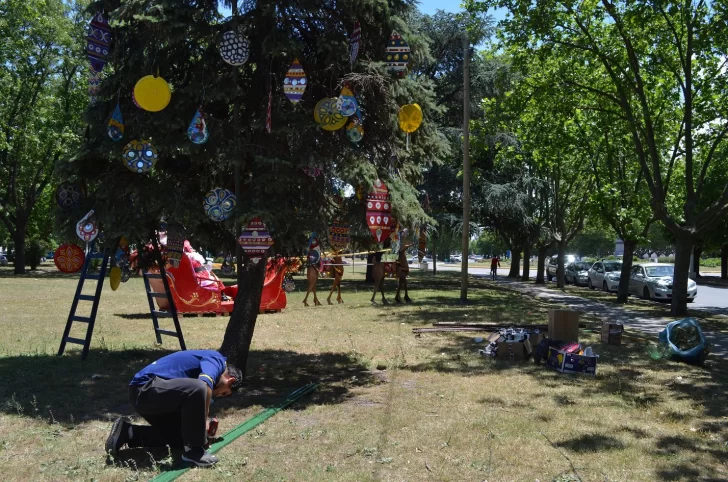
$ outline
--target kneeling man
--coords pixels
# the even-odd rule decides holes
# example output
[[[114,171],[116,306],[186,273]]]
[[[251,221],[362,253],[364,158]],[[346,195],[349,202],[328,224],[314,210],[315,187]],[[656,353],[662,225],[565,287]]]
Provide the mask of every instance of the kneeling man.
[[[128,388],[129,401],[136,412],[151,425],[132,425],[125,417],[115,420],[105,446],[106,453],[115,456],[125,443],[129,447],[163,447],[184,448],[182,459],[198,466],[212,466],[219,460],[206,450],[210,402],[212,397],[223,397],[229,395],[242,384],[242,375],[239,369],[226,363],[226,358],[215,350],[189,350],[172,353],[154,362],[135,374]]]

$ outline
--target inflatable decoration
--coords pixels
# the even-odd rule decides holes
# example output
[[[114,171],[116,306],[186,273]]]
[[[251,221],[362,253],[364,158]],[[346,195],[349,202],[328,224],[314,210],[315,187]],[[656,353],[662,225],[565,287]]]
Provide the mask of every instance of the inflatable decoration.
[[[61,208],[68,210],[80,205],[85,199],[85,191],[80,183],[61,183],[56,190],[56,201]]]
[[[80,271],[85,261],[85,255],[83,250],[78,246],[74,244],[63,244],[56,249],[54,255],[54,263],[59,270],[64,273],[74,273]]]
[[[94,210],[91,210],[78,222],[76,228],[76,232],[80,239],[85,242],[91,242],[98,236],[99,230],[95,220],[91,219],[94,213]]]
[[[188,128],[187,133],[190,141],[196,144],[203,144],[209,139],[209,132],[201,106],[196,112]]]
[[[391,206],[389,199],[388,188],[381,180],[377,179],[374,184],[374,189],[370,192],[368,197],[366,215],[367,223],[373,236],[378,243],[382,243],[388,238],[391,233],[391,229],[395,222],[391,215]]]
[[[122,275],[122,271],[120,267],[115,266],[110,269],[109,281],[112,291],[116,291],[119,287],[121,282]]]
[[[358,110],[358,105],[353,93],[347,86],[342,88],[340,95],[337,100],[337,109],[341,115],[348,117],[354,115]]]
[[[337,98],[324,98],[317,103],[314,112],[314,119],[321,128],[327,131],[334,131],[339,129],[345,125],[347,118],[340,113],[337,107]]]
[[[263,256],[274,243],[274,242],[265,224],[258,218],[254,218],[248,224],[238,239],[238,243],[240,244],[247,256],[256,262]]]
[[[91,105],[92,104],[96,103],[97,97],[100,90],[101,80],[101,73],[90,69],[89,79],[88,80],[89,84],[88,91]]]
[[[205,213],[211,220],[219,222],[226,220],[234,211],[237,201],[236,197],[230,190],[219,188],[215,188],[207,193],[203,202],[203,205]]]
[[[161,76],[148,75],[141,78],[136,84],[134,88],[134,97],[138,105],[143,109],[150,112],[158,112],[167,107],[171,99],[171,92],[168,84]]]
[[[341,224],[337,219],[329,227],[329,243],[336,251],[341,251],[347,248],[350,242],[350,226]]]
[[[427,238],[427,226],[422,226],[419,231],[418,246],[418,259],[421,264],[425,254]]]
[[[350,61],[352,70],[354,65],[360,49],[361,41],[361,29],[359,21],[357,20],[354,26],[354,29],[351,36],[349,40],[350,52]]]
[[[107,132],[112,141],[117,142],[123,138],[124,131],[124,127],[123,118],[121,113],[120,106],[117,104],[108,123],[107,128]]]
[[[283,281],[282,286],[283,290],[287,293],[291,293],[296,290],[295,289],[295,282],[290,274],[286,275]]]
[[[315,232],[313,232],[309,238],[308,259],[308,265],[311,266],[317,267],[317,270],[322,261],[320,244]]]
[[[150,171],[156,163],[158,158],[158,154],[156,149],[150,141],[142,141],[132,140],[123,148],[123,164],[130,170],[137,173],[144,173]]]
[[[355,120],[350,121],[346,128],[346,136],[352,143],[357,144],[363,139],[364,135],[364,131],[363,127],[358,119],[353,119]]]
[[[232,31],[228,31],[223,34],[219,47],[220,53],[223,60],[229,64],[235,66],[240,66],[246,63],[248,59],[250,51],[250,42],[244,35]]]
[[[399,126],[406,134],[406,140],[407,150],[409,147],[409,135],[417,130],[421,125],[423,117],[421,107],[417,104],[408,104],[401,107],[398,114]]]
[[[102,13],[97,13],[92,19],[87,29],[86,44],[87,56],[90,62],[92,70],[100,73],[103,69],[106,63],[106,58],[109,53],[111,41],[111,32],[108,22]]]
[[[306,166],[302,168],[305,174],[306,174],[311,177],[315,178],[322,174],[323,170],[317,167],[313,166]]]
[[[300,101],[306,89],[307,81],[306,75],[302,67],[297,58],[296,58],[287,72],[283,84],[283,91],[287,98],[294,104]]]
[[[180,262],[184,254],[184,237],[179,233],[175,231],[167,231],[167,242],[166,247],[167,261],[172,267],[177,268],[180,266]]]
[[[400,77],[404,76],[409,62],[410,54],[410,49],[406,41],[395,31],[393,31],[386,49],[386,62],[388,71],[395,74]]]

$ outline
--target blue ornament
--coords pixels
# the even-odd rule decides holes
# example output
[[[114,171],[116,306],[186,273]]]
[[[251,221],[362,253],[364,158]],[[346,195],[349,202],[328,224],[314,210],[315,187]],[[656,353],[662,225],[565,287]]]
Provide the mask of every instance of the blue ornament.
[[[190,141],[196,144],[203,144],[209,139],[209,132],[204,117],[201,107],[195,114],[189,126],[187,131]]]
[[[207,216],[214,221],[219,222],[226,220],[231,215],[235,208],[237,201],[236,197],[230,190],[219,188],[215,188],[207,193],[203,202],[204,209]]]

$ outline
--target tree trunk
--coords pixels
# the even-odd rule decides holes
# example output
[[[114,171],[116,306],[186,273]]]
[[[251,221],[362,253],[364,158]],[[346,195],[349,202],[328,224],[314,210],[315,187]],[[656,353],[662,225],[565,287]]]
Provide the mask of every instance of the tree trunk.
[[[693,245],[693,239],[689,236],[677,236],[675,248],[675,255],[674,272],[672,293],[671,314],[674,316],[684,316],[687,312],[687,289],[690,261]]]
[[[12,237],[15,245],[14,264],[14,274],[23,274],[26,272],[25,267],[26,260],[25,251],[25,239],[26,225],[25,221],[21,222],[20,216],[15,225],[15,235]]]
[[[633,261],[634,251],[637,243],[633,240],[624,240],[624,247],[623,260],[618,290],[617,301],[619,303],[627,303],[629,294],[629,282]]]
[[[531,248],[528,243],[524,243],[523,248],[523,273],[521,277],[522,281],[529,281],[530,277],[530,264]]]
[[[693,271],[695,274],[696,280],[700,275],[700,259],[702,255],[703,250],[702,246],[695,246],[693,250]]]
[[[547,248],[545,247],[539,247],[538,252],[537,269],[536,280],[536,284],[541,284],[541,285],[545,284],[545,273],[544,275],[545,267],[545,263]]]
[[[721,245],[721,279],[728,279],[728,244]]]
[[[516,247],[516,249],[511,248],[511,264],[509,273],[508,277],[514,278],[518,278],[520,273],[520,258],[521,254],[520,251],[520,247]]]
[[[375,258],[375,254],[370,252],[367,256],[367,261],[365,281],[367,283],[372,283],[374,282],[373,275],[373,262]]]
[[[241,369],[245,378],[249,351],[258,315],[265,276],[267,258],[262,258],[255,264],[249,259],[238,274],[238,291],[233,309],[225,333],[220,352],[234,365]]]
[[[564,274],[565,276],[564,265],[564,259],[566,247],[566,244],[564,240],[558,242],[558,254],[557,277],[557,288],[563,289],[565,286],[565,281]]]
[[[436,275],[437,273],[437,269],[436,265],[437,261],[437,252],[435,249],[433,252],[433,274]]]

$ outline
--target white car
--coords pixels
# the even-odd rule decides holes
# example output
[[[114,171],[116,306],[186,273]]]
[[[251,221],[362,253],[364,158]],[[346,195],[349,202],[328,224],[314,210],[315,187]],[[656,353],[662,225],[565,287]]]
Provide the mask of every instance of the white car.
[[[629,289],[630,294],[642,297],[646,299],[663,300],[670,300],[672,296],[674,265],[663,263],[645,263],[633,266],[630,276]],[[687,302],[693,302],[697,294],[697,284],[692,279],[688,279]]]
[[[622,265],[622,261],[599,261],[594,263],[594,264],[588,273],[588,287],[593,290],[599,288],[600,288],[607,292],[618,291]]]
[[[6,256],[1,254],[0,255],[0,266],[6,266],[8,265],[8,261]]]
[[[450,257],[450,261],[458,263],[461,263],[462,261],[462,256],[460,255],[451,255]]]

